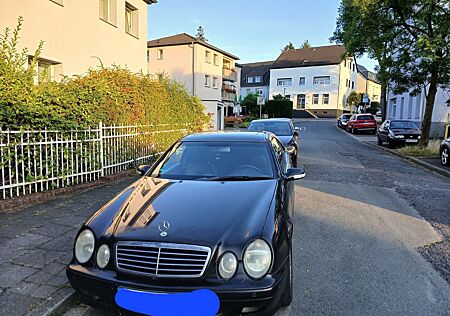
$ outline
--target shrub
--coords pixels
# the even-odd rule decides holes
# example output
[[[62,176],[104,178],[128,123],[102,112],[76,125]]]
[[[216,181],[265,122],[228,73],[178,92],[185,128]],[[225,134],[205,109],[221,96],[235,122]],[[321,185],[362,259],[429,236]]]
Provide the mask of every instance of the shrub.
[[[289,100],[283,99],[280,99],[276,100],[270,100],[265,104],[264,108],[264,112],[266,115],[267,113],[270,118],[292,118],[293,104],[293,102]]]
[[[0,129],[57,129],[61,130],[84,129],[97,126],[101,120],[106,125],[120,124],[131,125],[141,124],[146,125],[166,124],[169,128],[175,125],[189,125],[191,131],[201,130],[208,124],[209,120],[199,99],[190,95],[183,85],[162,75],[154,77],[148,75],[136,74],[118,67],[90,69],[86,76],[76,76],[72,78],[65,78],[60,82],[41,81],[35,84],[35,67],[42,49],[42,44],[37,48],[28,68],[28,50],[18,51],[17,46],[23,18],[19,18],[18,25],[12,32],[8,29],[0,36]]]

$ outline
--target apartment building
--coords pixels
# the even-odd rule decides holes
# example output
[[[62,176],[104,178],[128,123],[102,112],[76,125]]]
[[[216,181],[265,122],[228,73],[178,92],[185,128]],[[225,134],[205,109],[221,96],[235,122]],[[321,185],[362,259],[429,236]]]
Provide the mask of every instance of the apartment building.
[[[191,93],[191,94],[200,98],[208,114],[212,119],[215,130],[222,130],[224,127],[224,116],[233,111],[233,107],[239,98],[240,88],[240,79],[241,71],[240,67],[236,67],[236,62],[239,58],[229,53],[206,42],[200,40],[186,33],[174,35],[149,41],[147,57],[148,63],[148,72],[151,74],[165,74],[182,83]]]
[[[375,73],[368,70],[363,66],[358,64],[357,66],[358,72],[356,88],[356,91],[359,93],[367,94],[370,102],[380,102],[381,98],[381,84],[377,77]]]
[[[241,95],[243,99],[250,93],[254,94],[258,94],[262,96],[267,100],[269,99],[270,73],[270,69],[274,62],[275,61],[268,61],[264,62],[260,62],[243,64],[242,74],[241,79]]]
[[[425,112],[426,104],[426,97],[427,89],[424,88],[419,94],[411,94],[408,92],[398,95],[394,94],[391,90],[388,94],[387,111],[387,118],[392,119],[399,119],[412,120],[416,122],[421,126]],[[444,135],[444,129],[446,124],[450,124],[450,91],[442,88],[438,88],[433,109],[431,131],[431,135],[436,134],[443,138]]]
[[[270,68],[269,99],[276,95],[288,97],[293,101],[295,109],[304,111],[308,111],[319,117],[336,117],[345,111],[351,110],[346,104],[347,98],[351,92],[356,90],[356,83],[358,74],[356,60],[353,58],[342,59],[346,52],[345,47],[337,45],[288,50],[280,55]]]
[[[0,27],[2,31],[7,27],[11,29],[16,26],[19,16],[23,17],[23,25],[19,40],[20,49],[27,48],[30,55],[34,53],[40,42],[44,40],[44,45],[39,62],[39,74],[45,74],[52,80],[60,80],[64,76],[80,75],[86,73],[90,67],[118,65],[136,72],[142,71],[146,73],[147,11],[148,5],[157,2],[155,0],[13,0],[0,0]]]

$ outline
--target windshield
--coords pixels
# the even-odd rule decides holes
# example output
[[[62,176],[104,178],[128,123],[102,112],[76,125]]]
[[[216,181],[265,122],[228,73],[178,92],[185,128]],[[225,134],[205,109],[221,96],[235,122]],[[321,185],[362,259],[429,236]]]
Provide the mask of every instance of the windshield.
[[[346,120],[350,119],[351,115],[342,115],[342,119],[346,119]]]
[[[264,131],[271,132],[276,135],[279,136],[292,136],[293,132],[289,123],[290,122],[272,122],[268,121],[266,122],[252,122],[249,127],[248,131],[258,132],[259,131]]]
[[[270,158],[270,153],[265,143],[237,142],[182,142],[170,152],[168,156],[155,168],[152,176],[169,179],[182,179],[186,180],[234,177],[269,178],[274,178],[274,173],[273,164]]]
[[[417,129],[419,128],[417,124],[415,122],[409,121],[392,121],[390,125],[391,129]]]

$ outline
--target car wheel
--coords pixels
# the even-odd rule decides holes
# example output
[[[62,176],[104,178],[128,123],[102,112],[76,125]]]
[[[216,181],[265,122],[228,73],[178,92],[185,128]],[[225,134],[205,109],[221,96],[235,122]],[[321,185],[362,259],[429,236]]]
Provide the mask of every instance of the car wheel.
[[[285,286],[283,294],[281,303],[282,307],[286,307],[290,305],[291,305],[293,298],[293,268],[292,251],[292,247],[291,245],[290,250],[288,262],[289,265],[288,270],[288,274],[286,279]]]
[[[378,141],[378,145],[382,146],[383,145],[383,141],[381,140],[379,136],[377,137]]]
[[[450,151],[447,147],[443,147],[443,149],[441,151],[441,162],[443,165],[450,166],[450,156],[449,158]]]
[[[389,140],[388,141],[388,148],[393,149],[395,148],[395,146],[393,142]]]
[[[298,163],[297,162],[298,159],[297,154],[297,150],[296,150],[292,157],[292,167],[297,168]]]

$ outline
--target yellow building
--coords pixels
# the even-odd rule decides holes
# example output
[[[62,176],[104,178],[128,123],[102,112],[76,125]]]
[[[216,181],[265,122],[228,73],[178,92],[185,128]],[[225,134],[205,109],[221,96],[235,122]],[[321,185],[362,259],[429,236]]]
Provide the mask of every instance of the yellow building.
[[[12,28],[16,27],[19,16],[23,17],[23,25],[19,41],[20,49],[27,48],[31,56],[41,40],[45,42],[39,62],[39,68],[45,70],[51,80],[60,80],[62,75],[69,76],[86,73],[90,67],[118,65],[129,69],[135,72],[146,72],[147,14],[147,6],[157,1],[155,0],[11,0],[0,0],[0,31],[4,31],[6,27]]]
[[[362,65],[358,65],[358,75],[357,79],[356,90],[358,93],[362,93],[367,94],[371,102],[380,102],[381,98],[381,84],[377,78],[376,74],[368,70]]]

